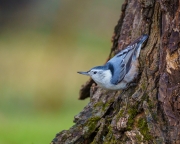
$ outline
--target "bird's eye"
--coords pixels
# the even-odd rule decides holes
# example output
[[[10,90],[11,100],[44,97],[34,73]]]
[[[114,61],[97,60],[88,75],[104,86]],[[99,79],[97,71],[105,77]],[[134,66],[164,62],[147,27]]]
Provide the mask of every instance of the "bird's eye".
[[[92,73],[96,74],[98,72],[95,71]]]

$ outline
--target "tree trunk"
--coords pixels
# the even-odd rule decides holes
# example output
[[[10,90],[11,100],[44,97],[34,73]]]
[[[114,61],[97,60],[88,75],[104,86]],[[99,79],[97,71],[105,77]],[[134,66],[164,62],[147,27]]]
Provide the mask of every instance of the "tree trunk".
[[[109,58],[116,53],[124,48],[131,42],[143,34],[148,34],[149,38],[145,46],[141,51],[140,58],[140,74],[136,80],[139,85],[132,87],[125,91],[108,91],[101,88],[97,88],[92,80],[89,80],[82,88],[80,92],[80,100],[90,96],[90,101],[83,111],[76,115],[74,120],[75,125],[68,130],[65,130],[57,134],[55,138],[53,139],[52,144],[87,144],[91,143],[98,144],[104,143],[109,144],[130,143],[158,143],[179,144],[180,142],[180,90],[180,9],[180,1],[176,0],[126,0],[122,7],[122,12],[117,25],[114,30],[114,35],[112,39],[113,44]]]

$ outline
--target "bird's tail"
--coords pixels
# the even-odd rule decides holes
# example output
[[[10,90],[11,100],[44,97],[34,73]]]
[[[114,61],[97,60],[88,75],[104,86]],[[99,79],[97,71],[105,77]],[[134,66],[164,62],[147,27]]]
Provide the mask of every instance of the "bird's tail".
[[[136,45],[136,49],[135,47],[133,57],[134,60],[138,58],[139,57],[141,48],[143,43],[147,40],[148,36],[147,34],[143,34],[142,36],[135,40],[132,44],[135,44]]]

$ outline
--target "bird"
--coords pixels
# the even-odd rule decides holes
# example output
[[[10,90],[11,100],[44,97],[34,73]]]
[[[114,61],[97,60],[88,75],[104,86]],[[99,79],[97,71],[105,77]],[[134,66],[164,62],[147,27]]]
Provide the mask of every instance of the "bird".
[[[97,84],[98,85],[103,88],[109,90],[122,90],[128,88],[128,86],[137,76],[139,72],[139,60],[138,60],[142,46],[143,43],[148,39],[148,35],[146,34],[141,35],[141,36],[131,43],[125,48],[118,53],[108,61],[105,65],[101,66],[96,66],[92,68],[88,71],[84,72],[82,71],[78,71],[79,74],[90,76]]]

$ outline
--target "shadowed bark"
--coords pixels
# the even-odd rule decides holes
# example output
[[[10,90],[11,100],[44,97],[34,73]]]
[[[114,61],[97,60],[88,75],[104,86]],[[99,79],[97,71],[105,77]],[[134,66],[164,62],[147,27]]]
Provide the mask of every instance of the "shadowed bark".
[[[138,85],[130,88],[124,92],[122,91],[108,91],[101,88],[97,88],[92,80],[90,80],[84,85],[80,91],[80,100],[90,96],[90,101],[83,111],[76,115],[74,119],[75,125],[68,130],[62,131],[56,135],[51,144],[73,144],[87,144],[91,143],[98,144],[104,143],[111,144],[128,143],[126,144],[137,143],[167,143],[169,144],[180,143],[180,60],[180,2],[177,0],[157,0],[126,0],[122,6],[122,10],[120,18],[117,25],[114,30],[114,35],[112,39],[112,47],[109,58],[110,58],[116,53],[124,48],[131,42],[143,34],[148,34],[149,38],[143,49],[141,50],[140,59],[140,73],[136,81]]]

